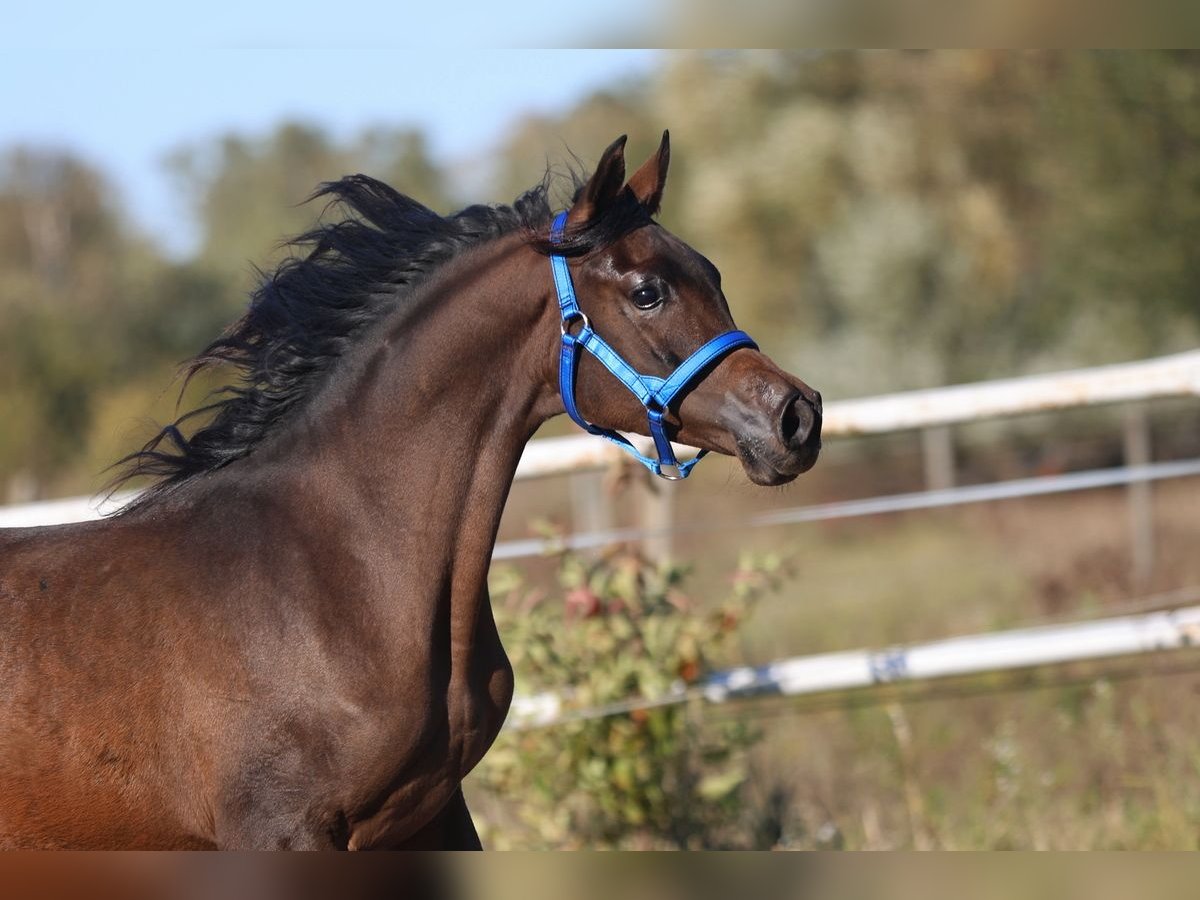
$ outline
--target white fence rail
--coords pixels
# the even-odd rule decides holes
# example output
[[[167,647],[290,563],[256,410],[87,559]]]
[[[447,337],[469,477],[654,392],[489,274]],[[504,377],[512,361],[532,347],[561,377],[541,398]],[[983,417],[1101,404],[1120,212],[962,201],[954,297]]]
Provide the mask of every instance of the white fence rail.
[[[562,549],[585,550],[621,543],[643,541],[673,534],[694,534],[722,530],[736,530],[845,519],[889,513],[949,507],[976,503],[1074,492],[1109,487],[1146,484],[1170,479],[1200,477],[1200,458],[1137,466],[1117,467],[935,490],[881,496],[774,510],[738,519],[677,524],[664,528],[628,528],[576,533],[559,538],[532,538],[498,542],[492,559],[501,560],[533,557]]]
[[[838,437],[883,433],[1076,407],[1181,396],[1200,396],[1200,350],[1145,361],[829,403],[824,410],[823,436]],[[602,439],[585,434],[531,441],[526,448],[515,474],[518,480],[605,469],[625,459],[620,450]],[[0,508],[0,527],[69,523],[98,518],[132,496],[125,494],[103,503],[87,496]],[[695,450],[676,445],[680,458],[688,458]]]
[[[515,699],[507,726],[519,730],[597,718],[702,699],[714,703],[766,695],[798,696],[849,691],[878,685],[992,673],[1200,646],[1200,605],[1178,609],[1078,623],[1009,630],[875,650],[864,649],[791,658],[756,667],[742,667],[714,673],[693,686],[678,685],[662,697],[632,700],[603,707],[572,710],[567,699],[553,692]]]
[[[96,519],[116,510],[136,494],[128,493],[114,496],[111,500],[89,497],[76,497],[7,506],[0,506],[0,527],[22,527],[73,523]]]
[[[1200,350],[1143,361],[912,392],[829,404],[824,418],[823,433],[841,436],[874,434],[1078,407],[1180,396],[1200,396]]]

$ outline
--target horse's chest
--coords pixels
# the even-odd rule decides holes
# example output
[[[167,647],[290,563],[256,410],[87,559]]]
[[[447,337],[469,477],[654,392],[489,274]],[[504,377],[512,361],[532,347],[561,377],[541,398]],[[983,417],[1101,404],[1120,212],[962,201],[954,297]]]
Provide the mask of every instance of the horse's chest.
[[[448,704],[451,743],[456,746],[457,753],[451,755],[461,760],[460,777],[464,777],[480,761],[499,733],[509,709],[513,693],[513,673],[505,656],[500,664],[496,664],[484,682],[464,690]]]
[[[425,824],[433,820],[455,793],[465,777],[483,757],[499,733],[511,702],[513,686],[512,671],[504,657],[502,663],[466,683],[450,683],[443,703],[433,704],[422,727],[423,735],[402,753],[384,753],[387,762],[384,793],[376,796],[358,816],[351,816],[354,846],[359,848],[399,846],[413,838]]]

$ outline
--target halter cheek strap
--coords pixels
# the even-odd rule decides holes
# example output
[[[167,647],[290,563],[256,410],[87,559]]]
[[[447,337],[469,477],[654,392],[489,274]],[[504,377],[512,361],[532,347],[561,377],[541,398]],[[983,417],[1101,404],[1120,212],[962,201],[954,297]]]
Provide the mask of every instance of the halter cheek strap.
[[[611,441],[633,456],[653,473],[668,480],[682,480],[708,451],[703,450],[693,459],[683,462],[677,460],[666,432],[665,416],[674,400],[682,394],[716,361],[735,349],[742,347],[757,348],[757,344],[744,332],[733,330],[714,337],[691,354],[666,379],[640,374],[593,330],[589,319],[579,307],[566,259],[562,254],[551,254],[550,261],[560,308],[562,339],[559,368],[559,387],[566,411],[573,420],[588,432]],[[584,419],[577,408],[575,397],[576,378],[580,354],[585,350],[590,353],[630,391],[646,409],[650,433],[654,441],[657,459],[643,455],[627,437],[613,430],[597,426]],[[560,243],[566,224],[567,212],[562,212],[554,220],[550,235],[552,244]]]

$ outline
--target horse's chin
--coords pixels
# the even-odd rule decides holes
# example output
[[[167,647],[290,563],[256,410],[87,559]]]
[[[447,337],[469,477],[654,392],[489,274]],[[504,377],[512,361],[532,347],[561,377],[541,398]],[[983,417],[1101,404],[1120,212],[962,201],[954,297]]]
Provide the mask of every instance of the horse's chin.
[[[818,439],[811,447],[807,444],[796,453],[779,458],[758,454],[743,445],[739,445],[737,455],[749,480],[756,485],[768,487],[779,486],[790,483],[811,469],[818,459],[821,447]]]

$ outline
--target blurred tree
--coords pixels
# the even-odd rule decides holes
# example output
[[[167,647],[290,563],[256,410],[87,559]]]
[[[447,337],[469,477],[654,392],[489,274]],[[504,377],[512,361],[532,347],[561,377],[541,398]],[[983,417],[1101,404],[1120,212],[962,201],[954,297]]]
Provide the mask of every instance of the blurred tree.
[[[687,58],[680,93],[718,106],[694,126],[698,138],[717,127],[723,107],[771,106],[704,145],[716,149],[702,179],[686,185],[675,216],[727,260],[750,313],[781,339],[772,349],[836,393],[860,393],[992,377],[1024,369],[1095,363],[1170,351],[1197,341],[1196,273],[1186,250],[1200,196],[1194,170],[1195,103],[1189,104],[1200,60],[1195,54],[1002,53],[970,51],[930,53],[788,54],[766,56],[752,68],[706,57]],[[722,90],[696,88],[706,71]],[[682,114],[706,112],[681,100],[673,104]],[[877,360],[876,366],[846,365],[846,360]]]
[[[422,133],[409,129],[371,129],[349,142],[339,143],[319,127],[289,121],[261,139],[230,135],[213,142],[184,148],[173,155],[168,164],[191,200],[202,235],[197,262],[206,270],[228,280],[230,287],[228,303],[238,309],[253,279],[251,263],[265,269],[282,258],[282,241],[309,228],[321,207],[303,203],[321,183],[360,171],[375,176],[439,211],[447,211],[447,193],[442,173],[432,160]]]
[[[70,155],[16,148],[0,159],[0,264],[12,275],[24,276],[16,281],[6,281],[3,295],[10,304],[30,300],[30,290],[57,291],[73,288],[73,303],[84,304],[95,300],[86,291],[103,289],[104,280],[90,277],[99,269],[109,269],[116,264],[114,252],[123,236],[119,220],[108,199],[108,189],[98,173]]]
[[[1200,309],[1195,299],[1200,288],[1200,261],[1194,249],[1200,224],[1200,54],[1190,52],[1072,54],[1055,62],[1056,89],[1045,98],[1039,112],[1058,140],[1057,152],[1040,154],[1032,171],[1038,183],[1047,185],[1041,255],[1045,270],[1040,302],[1059,312],[1060,353],[1081,353],[1097,345],[1112,354],[1139,356],[1196,341]]]
[[[148,279],[156,261],[150,247],[130,234],[101,175],[69,154],[17,148],[0,159],[0,404],[7,427],[0,443],[0,493],[38,495],[48,489],[49,481],[79,456],[91,425],[93,399],[108,386],[124,360],[138,353],[126,340],[125,327],[137,303],[137,285]]]

